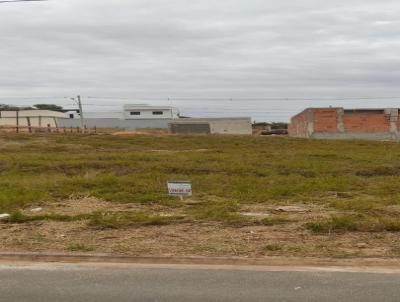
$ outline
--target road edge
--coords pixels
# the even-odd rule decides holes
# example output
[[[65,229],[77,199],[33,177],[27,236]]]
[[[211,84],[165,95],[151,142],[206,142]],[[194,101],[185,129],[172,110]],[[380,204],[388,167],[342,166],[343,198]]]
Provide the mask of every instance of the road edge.
[[[12,253],[0,252],[0,262],[21,262],[58,263],[69,263],[73,264],[84,263],[134,264],[153,265],[195,265],[218,266],[234,266],[295,267],[332,267],[347,268],[356,267],[394,269],[400,270],[400,258],[338,258],[286,257],[273,256],[264,258],[219,257],[201,257],[193,256],[180,257],[158,256],[132,256],[120,255],[98,254],[76,254],[72,253],[68,254],[56,253]]]

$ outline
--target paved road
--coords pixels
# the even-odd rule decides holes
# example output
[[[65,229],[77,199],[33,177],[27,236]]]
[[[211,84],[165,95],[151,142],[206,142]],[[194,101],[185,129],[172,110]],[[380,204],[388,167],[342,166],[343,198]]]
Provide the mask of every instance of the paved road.
[[[373,301],[400,301],[400,273],[359,273],[337,272],[301,272],[238,270],[228,269],[154,268],[111,266],[98,266],[34,264],[20,266],[0,265],[0,301],[14,302],[31,302],[80,301],[89,302],[160,301],[182,302],[197,301],[205,302],[210,301],[224,302],[245,301],[294,301],[298,302],[321,301],[360,301],[364,302]]]

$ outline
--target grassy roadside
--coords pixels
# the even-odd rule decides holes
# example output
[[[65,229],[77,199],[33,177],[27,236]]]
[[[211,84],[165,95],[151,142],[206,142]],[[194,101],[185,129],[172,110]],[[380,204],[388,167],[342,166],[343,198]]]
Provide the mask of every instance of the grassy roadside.
[[[47,237],[45,228],[57,224],[66,229],[80,226],[70,232],[95,237],[108,232],[131,234],[140,229],[152,236],[159,230],[187,230],[182,236],[191,244],[178,251],[171,248],[172,253],[227,255],[263,254],[351,256],[363,254],[374,256],[400,254],[400,245],[392,240],[400,230],[400,144],[391,142],[341,141],[312,141],[295,139],[235,136],[133,136],[56,134],[48,135],[0,134],[0,212],[12,213],[11,220],[1,225],[0,231],[5,239],[10,229],[32,226],[26,236],[17,241],[9,239],[9,248],[23,249],[30,244],[20,243],[25,240],[31,241],[35,248],[76,250],[83,249],[79,242],[54,242]],[[178,179],[193,181],[195,195],[187,204],[169,196],[165,192],[166,181]],[[111,242],[101,244],[93,243],[90,249],[142,253],[153,248],[146,245],[137,250],[132,245],[138,246],[139,237],[133,239],[130,246],[122,247]],[[107,204],[103,209],[87,208],[71,213],[64,212],[69,200],[83,200],[93,198]],[[290,213],[278,213],[273,209],[279,205],[301,205],[309,210],[308,214]],[[33,214],[28,210],[35,206],[43,206],[44,213]],[[168,244],[160,237],[163,252],[168,253]],[[226,235],[212,239],[210,230]],[[194,236],[204,236],[204,241],[196,245]],[[34,237],[31,232],[40,232]],[[321,237],[328,241],[321,243]],[[207,231],[210,239],[207,244]]]

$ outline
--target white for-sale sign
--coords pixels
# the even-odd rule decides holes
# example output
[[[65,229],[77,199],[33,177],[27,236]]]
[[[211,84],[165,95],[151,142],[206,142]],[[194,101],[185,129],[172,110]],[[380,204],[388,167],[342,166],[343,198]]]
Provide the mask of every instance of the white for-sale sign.
[[[192,183],[189,181],[168,181],[168,191],[169,195],[176,196],[192,196]]]

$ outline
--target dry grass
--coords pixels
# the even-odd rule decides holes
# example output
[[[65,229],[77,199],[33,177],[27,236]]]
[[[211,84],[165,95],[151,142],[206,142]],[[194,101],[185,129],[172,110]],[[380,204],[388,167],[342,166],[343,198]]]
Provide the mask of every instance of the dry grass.
[[[13,232],[22,235],[20,239],[4,237],[7,242],[4,248],[22,250],[32,249],[85,251],[77,245],[89,238],[99,240],[86,245],[98,251],[125,253],[226,255],[263,255],[267,254],[349,256],[359,255],[376,256],[397,254],[398,246],[394,246],[392,237],[400,230],[400,144],[391,142],[341,141],[312,141],[295,139],[235,136],[165,136],[157,132],[150,135],[113,135],[109,134],[89,135],[63,134],[0,134],[0,212],[12,213],[10,220],[0,225],[5,237]],[[191,202],[183,203],[165,193],[167,180],[189,180],[193,181],[194,195]],[[276,214],[273,209],[278,205],[293,205],[300,204],[312,210],[308,213]],[[56,228],[59,233],[70,239],[63,241],[49,235],[36,236],[37,231],[47,234],[43,228]],[[141,229],[152,241],[131,235]],[[28,210],[35,206],[44,207],[43,213],[32,213]],[[173,238],[163,238],[164,230],[175,230]],[[107,232],[113,232],[112,240],[101,240]],[[76,241],[68,235],[68,230],[75,235]],[[261,215],[242,215],[244,211]],[[125,237],[127,245],[118,242]],[[329,240],[329,245],[320,244]]]

